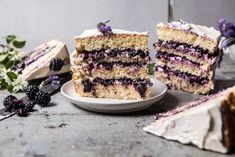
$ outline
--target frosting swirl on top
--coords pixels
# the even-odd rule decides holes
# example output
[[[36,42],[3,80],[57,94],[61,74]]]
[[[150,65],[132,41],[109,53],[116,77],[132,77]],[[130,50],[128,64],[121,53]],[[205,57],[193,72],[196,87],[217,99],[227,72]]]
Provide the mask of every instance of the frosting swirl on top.
[[[104,35],[96,29],[91,29],[89,30],[85,30],[81,35],[74,37],[77,38],[85,38],[89,37],[98,36]],[[119,29],[112,29],[112,33],[115,34],[125,34],[136,35],[134,34],[139,35],[148,35],[148,32],[142,32],[130,31]]]
[[[207,38],[214,41],[218,41],[220,37],[220,32],[216,30],[212,27],[208,27],[199,25],[191,24],[193,23],[188,23],[182,20],[177,20],[179,21],[176,21],[168,23],[161,23],[157,24],[157,27],[166,27],[174,29],[182,30],[198,35],[198,36]]]

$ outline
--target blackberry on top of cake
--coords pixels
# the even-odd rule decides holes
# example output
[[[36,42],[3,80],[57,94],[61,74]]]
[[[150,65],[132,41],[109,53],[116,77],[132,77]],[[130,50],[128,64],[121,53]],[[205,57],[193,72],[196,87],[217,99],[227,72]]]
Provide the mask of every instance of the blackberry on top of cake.
[[[105,23],[99,23],[97,29],[85,30],[81,35],[74,37],[76,49],[71,56],[71,60],[73,75],[73,81],[76,92],[81,96],[92,97],[107,98],[130,99],[149,98],[151,94],[151,83],[147,71],[147,66],[150,60],[148,48],[148,32],[134,32],[118,29],[113,29]]]
[[[179,21],[168,23],[158,23],[156,29],[158,37],[158,41],[154,45],[157,51],[156,58],[156,65],[154,75],[155,73],[156,78],[165,83],[170,87],[174,89],[179,89],[197,94],[206,94],[214,88],[214,75],[216,66],[216,62],[218,55],[218,45],[220,37],[220,32],[211,27],[202,26],[188,23],[179,19]]]

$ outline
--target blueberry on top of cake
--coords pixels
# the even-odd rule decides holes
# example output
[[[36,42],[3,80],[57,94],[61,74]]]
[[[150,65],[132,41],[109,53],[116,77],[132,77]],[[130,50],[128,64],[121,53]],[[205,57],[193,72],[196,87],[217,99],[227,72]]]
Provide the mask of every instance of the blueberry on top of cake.
[[[150,61],[149,51],[147,46],[148,44],[148,32],[134,32],[117,29],[109,29],[109,33],[104,33],[98,29],[85,30],[81,35],[74,37],[76,49],[71,56],[71,62],[73,74],[73,81],[76,92],[81,96],[104,98],[133,99],[149,98],[151,94],[151,90],[150,88],[152,84],[147,73],[147,66]]]
[[[202,149],[210,150],[218,152],[225,153],[231,151],[235,143],[234,141],[235,137],[235,123],[234,119],[235,111],[235,86],[234,86],[225,90],[212,95],[202,97],[199,99],[191,102],[187,104],[166,112],[160,113],[156,115],[156,121],[150,125],[145,127],[144,130],[155,135],[171,140],[179,141],[180,143],[187,144],[192,144]]]
[[[31,80],[46,77],[52,75],[60,74],[65,73],[70,71],[70,67],[69,54],[65,43],[61,41],[57,40],[52,40],[47,43],[45,43],[37,47],[29,53],[22,58],[21,62],[18,63],[14,68],[17,72],[22,73],[23,77],[27,80]]]
[[[211,91],[214,87],[214,74],[216,66],[216,61],[218,57],[218,45],[220,37],[220,32],[212,28],[207,27],[193,24],[189,23],[179,20],[179,21],[168,23],[161,23],[157,24],[157,29],[158,41],[153,45],[157,51],[156,58],[156,62],[155,73],[156,78],[165,83],[171,88],[175,89],[179,89],[197,94],[206,94]]]

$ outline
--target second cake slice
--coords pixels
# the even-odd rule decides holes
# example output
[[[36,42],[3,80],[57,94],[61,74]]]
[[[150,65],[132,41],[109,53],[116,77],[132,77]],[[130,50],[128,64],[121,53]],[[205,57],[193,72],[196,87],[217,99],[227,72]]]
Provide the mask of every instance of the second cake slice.
[[[156,57],[156,61],[155,74],[156,78],[168,85],[171,88],[175,89],[179,89],[190,92],[196,94],[206,94],[214,88],[214,73],[216,66],[216,62],[218,55],[218,44],[220,36],[220,33],[213,28],[197,25],[189,23],[179,20],[179,21],[168,23],[158,23],[157,28],[158,41],[154,45],[157,51]]]
[[[81,96],[105,98],[130,99],[149,98],[151,94],[150,88],[152,84],[147,73],[147,66],[150,60],[148,49],[147,47],[148,43],[148,32],[133,32],[116,29],[112,29],[112,33],[107,34],[103,34],[97,29],[83,31],[84,33],[74,38],[76,49],[71,56],[73,76],[73,82],[75,87],[75,91]]]

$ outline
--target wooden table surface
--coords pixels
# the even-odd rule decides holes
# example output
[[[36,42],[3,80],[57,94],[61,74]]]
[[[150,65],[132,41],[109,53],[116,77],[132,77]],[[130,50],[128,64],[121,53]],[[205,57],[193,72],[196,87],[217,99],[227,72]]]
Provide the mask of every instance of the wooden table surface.
[[[0,122],[0,156],[13,157],[17,156],[24,157],[28,157],[35,156],[39,157],[76,156],[117,157],[125,156],[134,157],[177,156],[185,157],[204,156],[212,157],[227,156],[221,154],[208,151],[204,151],[189,145],[183,145],[177,142],[169,141],[147,133],[143,131],[143,127],[154,121],[154,114],[164,110],[168,110],[183,104],[199,97],[185,92],[168,90],[166,96],[161,100],[148,109],[130,114],[100,114],[86,111],[76,107],[63,97],[61,93],[52,96],[51,106],[43,108],[39,108],[29,116],[25,118],[23,117],[14,116]],[[222,64],[222,68],[217,70],[216,79],[216,91],[230,86],[235,85],[235,64],[229,59],[226,56]],[[7,91],[0,91],[0,103],[5,96],[9,94]],[[25,93],[18,93],[16,97],[23,97]],[[229,156],[235,156],[232,152]]]

